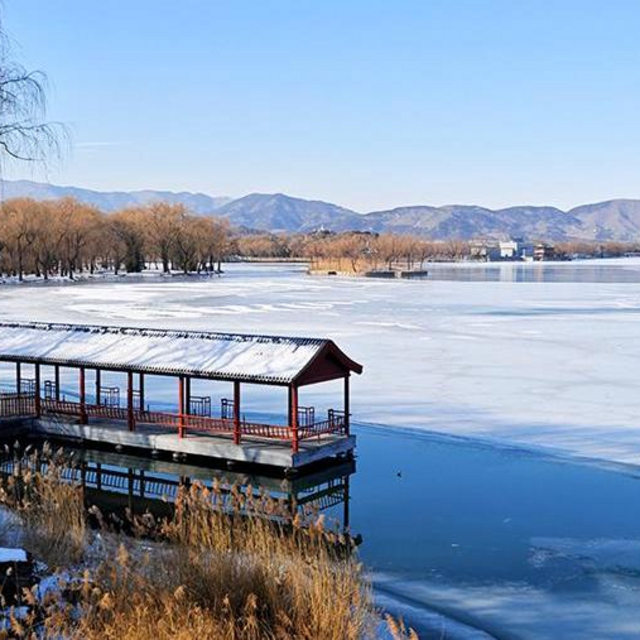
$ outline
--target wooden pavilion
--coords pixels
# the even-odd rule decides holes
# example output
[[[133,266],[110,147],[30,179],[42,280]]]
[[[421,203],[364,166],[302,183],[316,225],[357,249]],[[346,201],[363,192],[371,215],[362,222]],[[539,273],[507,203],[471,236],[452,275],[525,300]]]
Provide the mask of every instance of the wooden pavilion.
[[[207,435],[225,439],[237,447],[253,442],[285,444],[297,455],[306,442],[313,442],[315,447],[348,439],[350,451],[355,444],[350,432],[350,374],[362,372],[362,366],[347,357],[331,339],[321,339],[71,324],[0,322],[0,362],[16,364],[8,390],[0,394],[0,418],[30,417],[42,420],[53,417],[78,425],[106,422],[130,433],[171,432],[180,440]],[[286,425],[245,421],[242,411],[242,386],[246,384],[278,386],[289,390]],[[313,408],[299,406],[300,387],[332,380],[343,380],[343,400],[341,409],[329,409],[327,416],[317,420]],[[148,374],[176,378],[177,413],[151,411],[146,402],[145,378]],[[191,395],[191,384],[194,379],[226,381],[231,385],[232,397],[221,400],[220,417],[211,415],[210,398]],[[120,404],[119,389],[102,385],[103,372],[122,372],[126,374],[126,401]],[[71,400],[61,393],[61,368],[77,371],[77,399]],[[87,386],[88,372],[93,372],[93,402],[88,401]],[[86,438],[89,431],[84,430],[81,437]]]

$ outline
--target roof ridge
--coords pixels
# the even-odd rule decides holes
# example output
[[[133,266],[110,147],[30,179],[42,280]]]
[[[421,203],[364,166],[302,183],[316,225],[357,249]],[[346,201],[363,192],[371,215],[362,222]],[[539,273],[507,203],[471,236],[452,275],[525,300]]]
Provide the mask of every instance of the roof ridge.
[[[279,335],[221,332],[201,330],[166,329],[149,327],[137,327],[113,325],[83,324],[34,321],[0,321],[0,327],[15,328],[23,328],[39,330],[62,330],[69,331],[103,333],[117,333],[129,335],[138,335],[160,337],[175,337],[229,340],[233,339],[248,340],[254,340],[258,342],[292,342],[298,344],[314,344],[321,345],[332,341],[327,338],[315,338],[299,336],[289,336]]]

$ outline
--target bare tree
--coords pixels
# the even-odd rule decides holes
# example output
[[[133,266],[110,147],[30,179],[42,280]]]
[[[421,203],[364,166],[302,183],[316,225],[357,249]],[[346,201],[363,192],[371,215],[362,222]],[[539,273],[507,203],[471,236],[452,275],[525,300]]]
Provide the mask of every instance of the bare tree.
[[[13,59],[13,54],[8,37],[5,32],[0,17],[0,157],[9,158],[22,161],[44,161],[53,153],[58,153],[61,138],[66,136],[66,130],[63,125],[46,121],[46,75],[40,71],[29,71]]]

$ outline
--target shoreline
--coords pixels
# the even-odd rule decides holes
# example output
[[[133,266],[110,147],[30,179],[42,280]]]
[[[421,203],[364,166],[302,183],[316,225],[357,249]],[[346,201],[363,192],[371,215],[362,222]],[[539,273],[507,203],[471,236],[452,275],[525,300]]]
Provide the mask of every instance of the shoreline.
[[[631,256],[627,257],[605,257],[583,258],[572,260],[518,261],[511,260],[493,261],[460,260],[446,261],[425,261],[423,270],[392,269],[388,272],[407,275],[380,279],[396,280],[413,279],[429,280],[429,270],[452,269],[460,270],[533,269],[601,266],[637,267],[640,271],[640,257]],[[21,281],[15,276],[0,276],[0,286],[53,285],[81,284],[91,282],[124,282],[128,280],[155,278],[162,280],[170,280],[175,278],[198,279],[207,279],[225,275],[225,269],[219,272],[185,272],[174,270],[167,274],[158,269],[145,269],[139,272],[122,272],[117,274],[112,271],[102,271],[94,273],[78,272],[73,279],[66,276],[53,276],[46,278],[27,273]],[[292,266],[311,265],[312,260],[305,258],[249,258],[245,259],[231,259],[223,264],[229,266],[244,265],[259,266]],[[326,269],[316,269],[308,268],[306,275],[317,277],[344,278],[361,278],[378,279],[367,272],[340,271],[333,273]],[[381,270],[385,274],[388,270]]]

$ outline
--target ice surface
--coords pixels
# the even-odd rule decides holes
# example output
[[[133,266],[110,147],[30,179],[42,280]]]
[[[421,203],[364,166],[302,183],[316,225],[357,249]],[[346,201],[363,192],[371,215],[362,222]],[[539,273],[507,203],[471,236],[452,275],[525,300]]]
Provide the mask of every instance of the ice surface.
[[[524,638],[535,640],[637,640],[640,628],[637,613],[640,602],[640,596],[634,583],[627,589],[619,577],[595,576],[594,592],[577,591],[560,596],[554,591],[523,584],[467,584],[449,585],[439,582],[396,581],[390,576],[383,578],[384,589],[394,593],[397,599],[408,598],[417,608],[422,601],[427,608],[441,608],[442,612],[455,611],[467,625],[480,627],[492,638]]]
[[[636,576],[640,573],[640,540],[632,539],[587,539],[565,538],[550,538],[538,537],[531,540],[532,548],[537,559],[536,566],[569,559],[582,565],[587,572],[593,570],[625,573]]]
[[[223,278],[183,281],[100,283],[65,286],[0,288],[0,319],[120,324],[182,329],[215,330],[237,332],[331,337],[366,370],[352,381],[352,407],[355,421],[416,428],[510,445],[546,448],[560,454],[640,464],[640,402],[637,388],[640,371],[640,283],[557,283],[405,281],[307,277],[300,267],[231,265]],[[281,411],[269,389],[255,392],[250,401],[266,410]],[[336,390],[324,392],[321,385],[305,391],[304,404],[320,403]],[[626,270],[640,268],[639,259],[628,259],[621,263]]]
[[[517,449],[528,461],[530,448],[544,448],[553,453],[640,465],[640,395],[637,389],[640,370],[640,283],[551,283],[423,281],[383,281],[346,278],[309,278],[296,268],[233,265],[221,279],[153,282],[96,283],[74,286],[0,288],[0,319],[122,324],[167,328],[221,331],[331,337],[366,370],[352,379],[352,408],[356,421],[427,430],[455,438],[472,438]],[[524,528],[508,509],[497,525],[487,521],[486,527],[513,527],[523,538],[521,561],[539,580],[457,579],[425,573],[411,580],[399,575],[383,581],[387,598],[411,608],[436,610],[500,637],[573,640],[634,639],[639,637],[640,590],[637,579],[639,547],[631,528],[608,538],[600,531],[581,532],[580,526],[552,527],[543,521]],[[273,390],[250,387],[242,406],[282,412],[286,406],[286,397],[275,398]],[[514,552],[500,536],[493,536],[494,550],[478,542],[478,552],[498,564],[510,561]],[[340,397],[341,388],[318,386],[304,391],[301,404],[317,404]],[[424,468],[424,491],[439,497],[438,468]],[[601,514],[592,485],[590,493],[574,486],[567,499],[593,501],[593,509]],[[454,508],[431,514],[436,528],[442,516],[466,523],[467,514]],[[640,259],[620,261],[622,269],[640,269]],[[146,390],[154,402],[163,391],[155,386]],[[167,401],[175,399],[174,384],[167,388]],[[410,507],[418,512],[423,504],[417,500]],[[436,638],[441,620],[433,617]],[[470,530],[469,538],[489,533]],[[14,372],[3,369],[4,381]],[[428,537],[416,529],[416,539]]]

